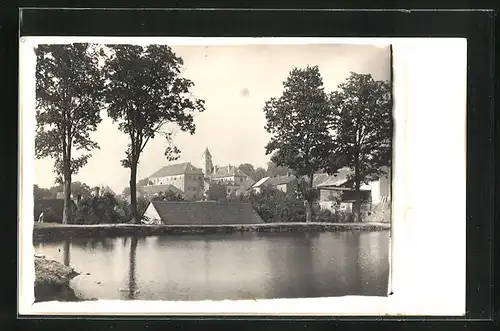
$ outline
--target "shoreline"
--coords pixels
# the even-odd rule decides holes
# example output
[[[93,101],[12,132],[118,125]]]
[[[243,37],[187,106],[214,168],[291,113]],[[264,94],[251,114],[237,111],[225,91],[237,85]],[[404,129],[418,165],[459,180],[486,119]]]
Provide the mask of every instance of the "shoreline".
[[[219,225],[156,225],[134,224],[108,224],[86,225],[66,225],[54,223],[35,223],[33,230],[33,242],[41,241],[45,239],[66,239],[72,237],[115,237],[135,235],[140,236],[145,236],[169,234],[190,234],[213,233],[254,232],[327,232],[350,231],[387,231],[391,229],[390,223],[320,223],[316,222],[308,223],[303,222],[301,223],[273,223],[251,224]]]

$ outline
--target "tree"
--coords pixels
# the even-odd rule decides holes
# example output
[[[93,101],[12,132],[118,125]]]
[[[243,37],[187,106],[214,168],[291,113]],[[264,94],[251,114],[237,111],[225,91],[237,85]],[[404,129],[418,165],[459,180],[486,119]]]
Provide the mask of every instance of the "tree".
[[[252,178],[256,181],[257,181],[265,177],[267,177],[267,173],[266,169],[265,169],[261,167],[257,167],[255,170],[254,175],[256,177]]]
[[[268,163],[268,167],[266,172],[268,176],[272,177],[277,176],[285,176],[289,174],[293,173],[293,170],[286,166],[279,166],[273,162],[271,161],[269,162]]]
[[[254,180],[257,181],[267,176],[268,176],[268,174],[267,170],[261,167],[259,167],[255,168],[253,164],[247,163],[243,163],[238,167],[241,171],[249,176]]]
[[[208,199],[217,201],[219,200],[223,200],[227,198],[227,187],[225,184],[221,183],[211,183],[207,192]]]
[[[36,68],[36,122],[35,154],[37,158],[51,157],[55,162],[56,183],[64,184],[64,201],[63,224],[69,223],[71,216],[70,194],[71,190],[71,176],[87,163],[90,156],[89,151],[98,147],[97,143],[91,140],[90,132],[95,131],[101,120],[100,113],[102,106],[102,91],[103,83],[98,64],[97,50],[93,45],[80,43],[63,45],[38,45],[35,51],[37,57]],[[80,156],[75,156],[74,151],[81,151]]]
[[[371,180],[378,178],[383,173],[382,166],[390,166],[392,155],[392,133],[393,129],[391,85],[388,81],[375,81],[370,74],[360,74],[352,72],[345,83],[339,84],[339,90],[332,93],[330,99],[333,110],[330,122],[334,128],[334,137],[337,155],[343,155],[343,163],[355,171],[350,178],[354,187],[356,198],[353,210],[355,222],[360,221],[361,215],[361,200],[360,187],[362,182],[367,183]]]
[[[108,113],[112,120],[119,123],[119,129],[129,136],[129,142],[122,165],[130,170],[131,208],[131,222],[136,224],[138,220],[136,191],[137,169],[141,153],[149,141],[159,134],[163,135],[169,143],[165,151],[166,159],[172,161],[178,159],[180,150],[172,144],[172,133],[161,131],[166,123],[176,123],[182,131],[186,131],[192,134],[196,131],[192,112],[204,110],[204,101],[193,97],[190,92],[190,88],[195,84],[191,81],[180,76],[180,70],[184,60],[175,55],[169,46],[163,45],[151,45],[144,47],[136,45],[108,45],[107,49],[109,54],[103,69],[106,80],[106,102],[108,106]]]
[[[171,190],[166,190],[165,192],[161,192],[155,196],[150,200],[155,201],[185,201],[185,200],[182,196],[182,195],[176,193]]]
[[[50,198],[52,194],[51,194],[50,190],[45,188],[41,188],[37,185],[35,183],[34,188],[34,199],[36,200],[41,199]]]
[[[81,196],[83,199],[83,197],[87,197],[91,195],[91,188],[86,184],[79,181],[78,181],[71,183],[71,190],[73,197]]]
[[[305,216],[303,202],[298,195],[292,194],[288,194],[274,187],[269,186],[265,186],[258,192],[252,192],[248,198],[253,207],[265,222],[300,222]]]
[[[248,163],[242,163],[238,168],[239,170],[253,179],[255,178],[255,169],[253,165]]]
[[[138,186],[146,186],[152,183],[148,178],[144,178],[144,179],[139,180],[137,183]]]
[[[264,110],[267,122],[265,128],[272,136],[266,147],[266,154],[272,154],[271,161],[280,166],[284,166],[294,170],[297,175],[307,179],[304,195],[306,208],[306,222],[312,221],[313,202],[317,194],[312,186],[314,173],[322,168],[331,148],[331,141],[325,119],[329,114],[330,110],[326,94],[323,88],[323,82],[317,66],[309,66],[304,69],[293,68],[284,84],[283,95],[278,98],[272,98],[265,103]]]

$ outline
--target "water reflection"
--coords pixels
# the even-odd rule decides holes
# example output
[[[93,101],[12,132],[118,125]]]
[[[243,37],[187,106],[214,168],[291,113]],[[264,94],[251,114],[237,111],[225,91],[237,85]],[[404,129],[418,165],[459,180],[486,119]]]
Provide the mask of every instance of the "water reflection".
[[[109,252],[115,250],[116,238],[96,237],[98,238],[75,238],[71,239],[71,243],[76,246],[78,246],[88,250],[103,250]]]
[[[64,241],[63,249],[64,259],[64,265],[66,266],[70,266],[70,240],[68,239]]]
[[[313,297],[349,295],[386,295],[389,269],[388,251],[389,247],[389,232],[354,232],[318,233],[259,233],[172,235],[136,237],[77,239],[35,245],[36,251],[73,267],[84,275],[74,279],[76,289],[87,296],[103,299],[179,300],[208,300]]]
[[[136,277],[136,254],[138,242],[138,238],[136,237],[132,237],[131,240],[130,248],[129,261],[129,275],[128,298],[130,299],[134,299],[137,290]]]

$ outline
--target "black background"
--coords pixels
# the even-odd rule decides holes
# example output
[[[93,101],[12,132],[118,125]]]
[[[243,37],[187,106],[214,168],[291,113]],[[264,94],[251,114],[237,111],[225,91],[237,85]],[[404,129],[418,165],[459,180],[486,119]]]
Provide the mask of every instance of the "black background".
[[[420,1],[410,6],[410,11],[368,11],[330,10],[326,11],[282,10],[139,10],[26,10],[22,12],[20,26],[17,7],[2,6],[0,29],[3,38],[0,51],[2,59],[0,70],[2,79],[1,128],[0,160],[6,166],[2,172],[2,232],[2,280],[2,330],[70,328],[87,329],[155,328],[168,329],[181,327],[219,329],[247,328],[254,330],[266,330],[270,328],[295,329],[329,329],[338,327],[356,330],[376,327],[374,318],[279,318],[268,319],[264,317],[218,318],[156,318],[136,317],[127,319],[118,317],[73,319],[51,317],[16,320],[17,285],[17,221],[17,197],[18,147],[17,143],[18,125],[18,32],[22,36],[76,36],[81,35],[104,36],[199,36],[337,37],[468,37],[467,182],[467,319],[484,320],[491,319],[496,311],[493,307],[493,218],[498,215],[499,198],[494,195],[494,185],[499,183],[493,171],[500,166],[493,159],[494,127],[499,128],[494,116],[495,73],[494,60],[494,41],[495,13],[491,11],[418,11],[416,5],[432,8],[437,2]],[[412,317],[413,322],[396,322],[404,317],[391,317],[382,327],[400,327],[406,330],[446,327],[455,329],[473,327],[470,321],[441,322],[446,317]],[[354,4],[359,8],[370,8],[388,6],[394,2],[368,1],[330,2],[332,8],[348,8]],[[471,5],[468,1],[439,3],[450,8]],[[491,328],[491,323],[479,322],[479,329]],[[74,1],[70,4],[77,7],[88,6],[85,2]],[[445,189],[437,183],[429,183],[431,189]],[[487,7],[486,2],[474,1],[474,5]],[[204,3],[205,7],[220,7],[215,4]],[[233,1],[225,6],[236,8]],[[322,6],[306,3],[312,8]],[[133,7],[122,2],[121,7]],[[306,8],[304,3],[294,7]],[[67,7],[66,3],[60,1],[60,6]],[[5,275],[12,277],[7,282]],[[35,6],[31,3],[24,6]]]

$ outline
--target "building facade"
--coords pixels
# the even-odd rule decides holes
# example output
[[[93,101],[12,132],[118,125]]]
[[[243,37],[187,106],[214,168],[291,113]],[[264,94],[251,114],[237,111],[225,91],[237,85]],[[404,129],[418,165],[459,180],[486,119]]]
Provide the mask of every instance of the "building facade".
[[[181,163],[177,164],[169,165],[163,167],[148,177],[151,184],[144,187],[153,186],[160,186],[171,185],[181,191],[183,197],[187,200],[194,200],[201,199],[203,192],[203,185],[204,175],[201,169],[196,168],[190,163]]]
[[[298,181],[295,176],[289,174],[284,176],[265,177],[260,180],[254,184],[250,189],[255,192],[260,192],[263,187],[273,187],[287,194],[294,194],[297,188]]]
[[[148,185],[143,187],[144,189],[149,187],[150,192],[155,187],[167,185],[172,185],[184,193],[181,195],[187,200],[204,200],[206,196],[206,192],[209,190],[211,183],[223,183],[226,187],[228,196],[234,195],[238,196],[246,193],[250,187],[254,182],[252,178],[240,170],[235,166],[229,165],[222,167],[214,166],[212,156],[207,147],[201,158],[201,168],[197,168],[190,163],[183,163],[168,165],[160,169],[148,177]]]
[[[319,202],[320,208],[332,210],[337,206],[342,210],[350,211],[355,200],[354,190],[352,189],[351,180],[352,170],[345,168],[339,171],[336,175],[319,174],[314,176],[313,186],[320,190]],[[385,173],[379,178],[366,184],[361,185],[360,190],[362,205],[369,210],[374,206],[383,202],[387,202],[391,200],[391,190],[392,184],[391,171],[391,167],[383,167],[382,170]]]

